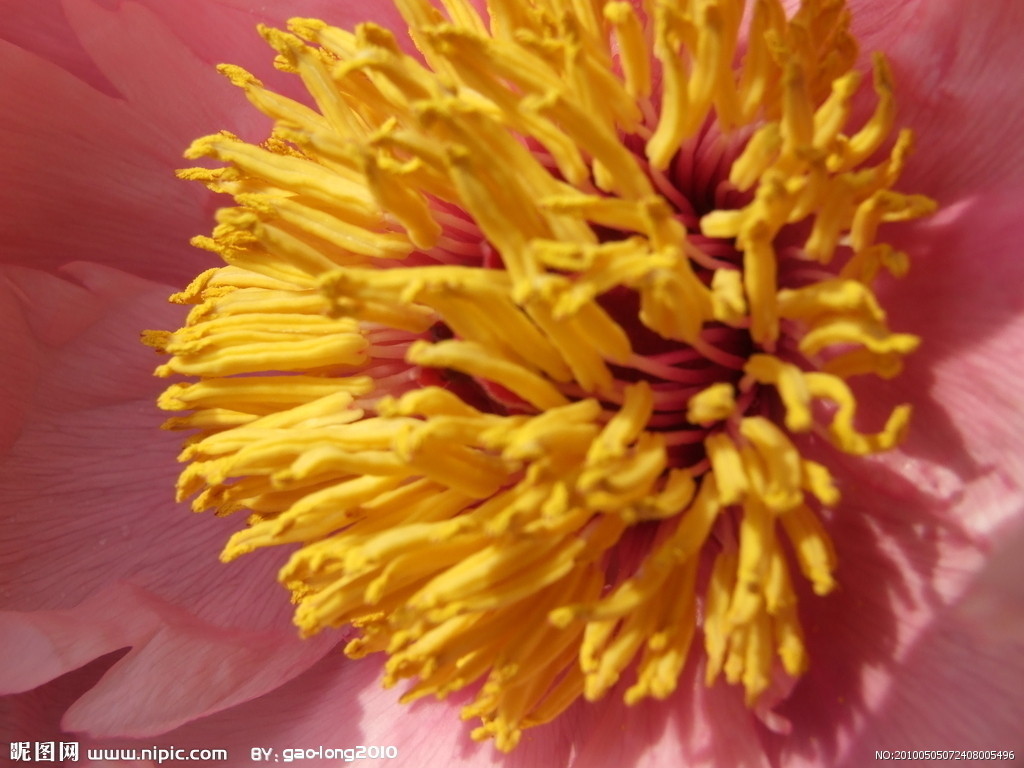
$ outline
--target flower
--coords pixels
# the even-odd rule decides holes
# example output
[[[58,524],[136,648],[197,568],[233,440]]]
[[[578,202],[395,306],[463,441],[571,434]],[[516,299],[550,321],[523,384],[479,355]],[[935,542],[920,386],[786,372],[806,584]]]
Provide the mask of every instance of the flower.
[[[1007,713],[1019,706],[1012,648],[1020,646],[1020,636],[965,632],[958,604],[985,561],[980,551],[988,537],[1018,521],[1020,499],[1014,455],[1014,306],[998,292],[1012,281],[1014,265],[994,257],[983,273],[963,255],[979,252],[978,241],[993,245],[1013,243],[1013,177],[989,159],[997,145],[1011,158],[1021,148],[996,125],[980,121],[993,133],[977,149],[962,148],[963,166],[948,173],[939,165],[909,165],[904,182],[937,197],[948,211],[930,223],[908,227],[897,243],[938,267],[885,290],[893,327],[918,332],[926,341],[903,378],[879,387],[887,402],[914,401],[919,413],[905,449],[865,466],[861,459],[837,470],[847,509],[861,513],[831,521],[830,534],[838,551],[841,592],[821,600],[800,596],[812,667],[780,711],[794,723],[792,737],[784,742],[764,732],[743,711],[742,702],[720,685],[708,690],[696,684],[691,664],[670,704],[627,707],[613,702],[574,708],[550,726],[527,732],[514,759],[540,764],[621,762],[626,758],[655,765],[683,750],[697,761],[726,763],[815,760],[832,763],[857,762],[885,735],[935,739],[941,731],[966,744],[1012,738],[1012,722],[996,710],[981,715],[966,707],[948,715],[924,698],[934,691],[979,692],[997,699]],[[272,728],[281,701],[309,715],[290,732],[306,739],[330,731],[325,723],[356,706],[367,711],[359,730],[346,733],[418,746],[444,762],[462,734],[448,723],[452,707],[426,702],[403,714],[375,720],[368,714],[393,699],[366,686],[377,671],[365,662],[352,666],[331,658],[317,668],[352,682],[358,701],[325,694],[328,678],[302,677],[273,695],[209,716],[166,735],[177,743],[199,743],[244,717]],[[912,88],[907,121],[923,130],[935,108],[909,57],[890,45],[889,50],[903,103],[903,89]],[[987,648],[991,662],[978,662],[973,678],[934,678],[937,666],[977,648]],[[69,305],[71,292],[59,293],[52,280],[35,284],[22,280],[21,291],[37,309],[47,300]],[[954,31],[926,15],[933,35],[954,34],[964,41],[989,29],[987,17],[968,19]],[[1015,114],[997,93],[972,89],[972,96],[983,99],[972,115]],[[981,78],[978,61],[969,57],[947,72],[948,99],[959,97],[957,72],[972,72],[971,87]],[[149,302],[138,282],[116,280],[106,271],[108,295]],[[865,18],[867,47],[871,48],[872,21],[889,30],[900,21],[867,4],[857,18]],[[977,397],[963,381],[981,370],[990,378],[984,397]],[[988,66],[1014,60],[1012,48],[995,48]],[[907,510],[916,529],[886,508],[892,498]],[[38,612],[33,619],[54,637],[53,615]],[[75,683],[83,691],[96,677],[88,667]],[[36,467],[23,451],[10,467]],[[956,121],[940,133],[963,140]],[[941,140],[933,138],[932,151],[947,161]],[[44,327],[58,339],[75,328]],[[237,742],[242,752],[254,741],[250,731]],[[846,563],[856,563],[857,578],[844,578]],[[879,582],[893,589],[895,605],[878,589]],[[998,596],[1008,580],[996,571],[995,578]],[[936,719],[910,718],[918,707]],[[44,598],[57,599],[56,590],[36,590]],[[939,56],[928,73],[949,65]],[[80,611],[70,626],[87,626]],[[915,679],[900,674],[902,668],[919,672]],[[920,300],[937,292],[945,301]],[[876,623],[864,633],[865,615]],[[96,291],[97,280],[81,282]],[[70,482],[84,482],[81,470]],[[618,739],[620,725],[630,738]],[[48,458],[37,448],[37,463]],[[438,727],[425,738],[423,727]],[[932,405],[921,393],[934,393]]]
[[[788,22],[778,4],[755,7],[742,68],[732,73],[743,4],[668,5],[615,3],[563,11],[551,4],[494,3],[488,26],[468,3],[450,4],[447,17],[425,2],[398,2],[425,65],[402,51],[391,32],[367,23],[350,32],[307,18],[260,30],[285,70],[300,76],[317,109],[280,96],[240,67],[220,68],[274,124],[273,135],[259,147],[224,132],[195,140],[185,156],[214,158],[227,166],[182,171],[238,203],[219,211],[213,236],[193,240],[229,265],[202,273],[174,302],[195,305],[180,331],[147,333],[146,342],[171,357],[156,373],[200,378],[165,391],[161,408],[192,413],[168,421],[167,428],[200,431],[186,442],[178,500],[196,495],[192,509],[254,513],[221,555],[225,562],[262,547],[301,543],[281,572],[304,635],[351,625],[360,631],[345,653],[388,652],[385,685],[415,677],[404,701],[480,686],[462,716],[481,718],[472,735],[511,752],[525,729],[550,722],[579,699],[600,700],[636,665],[626,703],[672,695],[699,627],[707,657],[706,680],[742,684],[748,707],[763,703],[774,679],[796,678],[808,664],[784,542],[819,596],[835,588],[833,547],[822,521],[840,501],[830,473],[798,436],[816,433],[840,451],[859,456],[892,448],[904,433],[911,408],[898,405],[874,434],[858,430],[851,376],[894,377],[918,339],[891,331],[870,286],[881,269],[902,275],[906,256],[875,240],[879,223],[915,219],[934,210],[932,200],[892,191],[912,149],[913,133],[902,131],[884,160],[868,165],[891,131],[894,105],[888,64],[875,58],[875,111],[858,130],[846,127],[861,75],[850,68],[856,52],[842,5],[809,3]]]

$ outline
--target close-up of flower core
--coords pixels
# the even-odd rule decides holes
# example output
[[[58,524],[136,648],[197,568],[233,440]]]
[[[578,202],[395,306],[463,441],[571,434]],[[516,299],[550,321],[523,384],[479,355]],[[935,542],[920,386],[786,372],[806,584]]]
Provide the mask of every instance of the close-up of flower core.
[[[488,0],[485,12],[467,0],[395,0],[409,31],[365,23],[349,31],[312,19],[292,19],[285,30],[260,27],[277,68],[300,79],[309,99],[280,96],[237,65],[219,68],[275,126],[258,145],[226,132],[197,139],[185,156],[218,164],[178,172],[232,198],[211,234],[193,240],[227,264],[203,273],[170,301],[194,306],[179,331],[146,331],[144,341],[169,357],[156,375],[183,378],[163,392],[158,406],[179,413],[164,426],[188,432],[177,496],[199,510],[250,515],[222,552],[226,562],[263,547],[286,545],[292,554],[280,573],[304,636],[345,627],[349,657],[386,653],[384,686],[405,680],[403,701],[470,690],[463,717],[480,721],[471,735],[512,751],[525,729],[551,721],[577,700],[667,698],[696,656],[709,686],[722,677],[755,709],[814,665],[805,647],[797,594],[822,599],[843,582],[828,530],[844,505],[827,458],[887,451],[903,439],[912,409],[896,403],[883,423],[860,423],[855,381],[896,376],[920,339],[891,330],[873,285],[880,273],[903,277],[909,257],[875,238],[881,225],[931,214],[933,201],[893,190],[913,147],[913,135],[898,128],[894,83],[882,54],[862,73],[843,0],[806,0],[790,14],[779,0]]]

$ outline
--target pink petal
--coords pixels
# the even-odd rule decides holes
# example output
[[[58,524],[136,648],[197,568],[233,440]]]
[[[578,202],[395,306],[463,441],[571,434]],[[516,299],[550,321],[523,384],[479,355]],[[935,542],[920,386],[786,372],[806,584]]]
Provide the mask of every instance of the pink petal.
[[[7,43],[0,41],[0,69],[20,75],[4,80],[5,119],[0,127],[0,164],[10,182],[0,186],[0,236],[5,246],[0,261],[46,269],[78,260],[118,266],[130,271],[179,284],[211,262],[209,256],[187,246],[188,239],[206,224],[208,201],[203,191],[177,181],[173,176],[184,142],[150,142],[149,122],[136,116],[126,104],[89,88],[57,66]]]
[[[994,645],[1007,642],[1024,643],[1024,580],[1020,563],[1020,554],[1024,547],[1024,509],[1010,524],[1001,529],[997,544],[984,565],[956,605],[955,619],[967,628],[967,632],[984,644]]]
[[[201,59],[151,11],[138,2],[126,2],[109,11],[93,0],[66,0],[65,5],[69,21],[81,43],[92,59],[124,97],[137,121],[146,126],[146,143],[169,147],[177,160],[193,138],[225,128],[256,136],[266,129],[266,120],[240,100],[241,92],[215,71],[210,62]],[[224,34],[226,27],[219,25],[233,20],[224,18],[218,5],[201,3],[193,5],[189,14],[196,26],[208,26],[211,32]],[[266,47],[262,40],[255,36],[250,48]],[[221,125],[228,119],[231,125]]]
[[[948,532],[913,534],[920,529],[921,510],[893,504],[888,512],[853,507],[836,537],[842,563],[853,562],[856,569],[841,569],[842,591],[814,604],[805,598],[809,644],[815,665],[780,711],[794,722],[794,736],[788,740],[771,739],[787,765],[860,765],[873,759],[875,749],[1020,749],[1019,713],[1024,703],[1024,644],[1020,635],[995,634],[965,619],[952,592],[964,593],[964,584],[983,562],[984,554]]]
[[[59,726],[62,715],[81,695],[94,686],[110,667],[123,655],[123,651],[109,654],[37,688],[24,693],[0,697],[0,737],[5,741],[78,741],[80,737],[63,732]],[[80,754],[85,766],[96,764],[84,761],[85,745],[81,745]]]
[[[29,338],[27,322],[22,315],[13,287],[8,280],[4,279],[0,281],[0,338],[4,338],[5,375],[0,377],[0,454],[5,453],[14,442],[22,430],[38,372],[37,350]]]
[[[6,284],[20,311],[17,324],[0,332],[27,331],[22,340],[37,372],[31,399],[3,406],[22,427],[0,470],[0,566],[4,574],[2,632],[14,632],[23,647],[38,654],[33,664],[5,671],[4,691],[36,685],[117,648],[135,647],[95,692],[75,708],[74,724],[99,732],[138,733],[159,731],[274,688],[320,657],[338,639],[325,636],[313,642],[299,640],[290,620],[291,607],[273,578],[282,557],[257,558],[225,567],[216,558],[226,536],[243,522],[193,516],[172,501],[178,436],[160,432],[153,399],[164,384],[150,376],[155,356],[138,342],[138,328],[171,324],[178,311],[162,303],[170,288],[94,265],[75,265],[65,271],[75,282],[20,268],[5,268]],[[109,589],[122,581],[146,599],[116,601]],[[179,692],[151,700],[162,684]],[[220,682],[207,679],[211,667],[224,672]]]
[[[702,767],[723,766],[751,768],[769,765],[759,738],[759,725],[743,704],[741,692],[721,681],[708,689],[703,683],[703,664],[693,657],[682,675],[677,692],[665,702],[647,700],[631,707],[621,702],[621,691],[615,691],[610,698],[582,711],[588,723],[576,738],[579,751],[571,765],[583,768],[609,768],[625,765],[647,768],[675,765]]]
[[[916,129],[917,150],[900,185],[910,191],[924,190],[946,204],[956,202],[961,196],[1018,182],[1024,147],[1018,128],[1024,118],[1024,105],[1013,79],[1024,65],[1024,52],[1017,35],[1009,31],[1024,28],[1024,6],[1014,0],[994,0],[968,9],[957,0],[912,0],[896,3],[873,0],[851,0],[855,31],[865,52],[882,50],[891,61],[897,89],[898,123]]]
[[[0,639],[23,663],[0,671],[0,691],[27,691],[112,651],[131,646],[131,651],[111,667],[98,683],[74,703],[63,717],[65,730],[84,731],[94,735],[143,736],[161,733],[188,721],[262,695],[305,670],[330,648],[330,642],[299,643],[289,629],[259,633],[219,627],[195,619],[188,611],[159,600],[144,591],[117,585],[98,594],[71,611],[42,611],[0,614]]]
[[[0,38],[50,61],[97,90],[111,96],[118,96],[116,89],[99,70],[79,42],[66,17],[60,0],[38,0],[28,3],[18,0],[0,0],[0,16],[5,20],[0,30]]]

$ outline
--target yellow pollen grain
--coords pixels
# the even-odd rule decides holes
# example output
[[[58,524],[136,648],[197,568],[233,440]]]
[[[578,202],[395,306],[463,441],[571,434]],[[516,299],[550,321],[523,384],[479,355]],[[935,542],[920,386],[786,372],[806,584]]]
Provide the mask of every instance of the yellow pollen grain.
[[[489,0],[486,15],[467,0],[395,0],[409,32],[364,24],[349,32],[315,19],[292,19],[286,31],[260,27],[276,65],[307,88],[309,100],[285,98],[236,65],[218,68],[274,126],[264,143],[252,144],[226,132],[196,139],[185,155],[221,165],[178,172],[231,199],[211,232],[192,241],[223,260],[170,299],[192,307],[179,330],[144,332],[143,341],[164,356],[156,375],[176,378],[157,403],[175,414],[163,426],[188,432],[176,497],[220,516],[246,510],[249,524],[226,542],[225,562],[267,546],[292,548],[279,577],[296,604],[295,621],[304,636],[349,626],[348,656],[386,653],[384,685],[411,680],[403,701],[471,690],[461,716],[478,721],[471,736],[511,751],[527,729],[550,722],[579,700],[670,698],[692,656],[704,656],[706,682],[738,685],[748,706],[763,707],[768,689],[813,667],[802,632],[797,578],[823,597],[839,584],[830,520],[843,501],[830,468],[803,454],[818,440],[854,456],[897,447],[909,425],[910,405],[897,405],[880,426],[860,423],[857,378],[896,376],[919,339],[892,330],[872,283],[881,271],[903,277],[910,258],[877,239],[891,225],[930,214],[933,201],[893,190],[913,150],[913,134],[897,127],[896,87],[884,55],[872,59],[872,86],[854,66],[858,53],[842,0],[804,0],[790,17],[780,0]],[[720,186],[731,206],[688,214],[689,170],[719,152]],[[874,108],[857,118],[861,95],[874,90]]]

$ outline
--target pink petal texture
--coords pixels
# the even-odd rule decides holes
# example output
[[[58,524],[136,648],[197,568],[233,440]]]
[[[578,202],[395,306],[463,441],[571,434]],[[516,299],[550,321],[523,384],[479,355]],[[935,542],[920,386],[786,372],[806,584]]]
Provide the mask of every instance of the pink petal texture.
[[[1024,643],[1024,580],[1020,579],[1019,557],[1024,543],[1024,515],[1018,515],[1011,526],[1007,526],[979,574],[975,578],[966,594],[958,604],[954,618],[968,625],[967,634],[980,639],[983,643],[995,648],[1000,643]]]
[[[710,688],[704,687],[702,666],[691,662],[685,670],[678,691],[665,702],[649,701],[630,707],[621,702],[622,690],[613,691],[614,698],[595,707],[586,713],[587,721],[578,740],[579,752],[572,765],[605,768],[626,764],[652,768],[668,765],[730,765],[739,768],[761,768],[770,765],[758,738],[758,725],[735,692],[721,682]]]
[[[970,12],[954,1],[912,0],[886,4],[875,0],[851,0],[855,31],[864,51],[883,50],[892,63],[896,82],[900,121],[916,128],[918,152],[900,182],[907,190],[925,189],[943,205],[954,203],[963,195],[1019,183],[1024,147],[1017,128],[1024,115],[1017,73],[1024,57],[1017,37],[1007,31],[1024,28],[1024,6],[1014,0],[992,0]]]
[[[471,741],[457,711],[467,695],[399,705],[400,690],[380,688],[381,660],[347,661],[336,648],[343,632],[299,641],[276,576],[282,557],[258,553],[222,566],[218,550],[243,520],[194,516],[171,499],[180,437],[159,431],[154,399],[166,384],[150,376],[159,359],[137,342],[139,329],[177,327],[183,314],[164,299],[212,261],[186,241],[207,229],[217,201],[173,174],[191,139],[223,128],[258,140],[268,125],[212,67],[222,61],[240,64],[297,97],[296,79],[274,71],[254,24],[315,15],[344,27],[368,19],[394,24],[397,16],[388,3],[299,0],[277,3],[242,0],[0,0],[0,84],[5,110],[0,132],[0,326],[0,649],[0,740],[78,740],[85,747],[227,748],[231,765],[249,765],[252,748],[398,746],[397,766],[615,767],[708,766],[860,766],[873,761],[875,749],[1024,749],[1019,719],[1024,706],[1024,456],[1024,318],[1020,167],[1024,167],[1024,107],[1018,73],[1024,70],[1024,5],[1015,0],[971,4],[955,0],[850,0],[862,50],[886,50],[896,79],[900,124],[915,128],[919,142],[900,187],[935,197],[944,209],[929,221],[892,228],[891,242],[912,254],[912,274],[880,291],[893,327],[924,338],[900,379],[860,388],[864,423],[874,422],[896,402],[915,403],[914,427],[900,451],[856,462],[820,450],[836,471],[845,501],[828,524],[839,553],[841,589],[826,598],[799,595],[813,665],[788,698],[763,718],[789,735],[774,733],[748,711],[734,688],[704,686],[702,661],[692,658],[669,701],[623,705],[624,683],[598,704],[579,703],[553,723],[528,732],[510,757]]]
[[[3,262],[50,268],[75,260],[94,261],[177,282],[210,262],[206,256],[181,247],[196,230],[204,216],[203,197],[188,191],[175,195],[173,170],[179,163],[182,143],[149,138],[143,122],[128,104],[86,87],[62,69],[8,43],[0,42],[0,67],[7,72],[18,72],[22,75],[5,83],[5,102],[9,110],[0,133],[0,161],[10,182],[0,187],[0,205],[6,213],[0,221]]]
[[[112,96],[118,96],[116,89],[105,77],[79,42],[65,14],[62,4],[59,0],[42,0],[30,3],[23,0],[0,0],[0,16],[5,20],[0,30],[0,38],[39,55],[60,67],[96,90]]]

